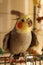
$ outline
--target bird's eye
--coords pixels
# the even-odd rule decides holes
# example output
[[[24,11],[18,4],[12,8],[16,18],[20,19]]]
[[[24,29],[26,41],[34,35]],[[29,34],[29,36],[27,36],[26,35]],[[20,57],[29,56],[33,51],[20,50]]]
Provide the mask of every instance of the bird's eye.
[[[30,20],[28,20],[28,25],[29,27],[32,26],[32,21]]]
[[[29,21],[28,24],[29,28],[31,25],[31,23]]]
[[[24,19],[20,20],[23,22],[24,22]]]

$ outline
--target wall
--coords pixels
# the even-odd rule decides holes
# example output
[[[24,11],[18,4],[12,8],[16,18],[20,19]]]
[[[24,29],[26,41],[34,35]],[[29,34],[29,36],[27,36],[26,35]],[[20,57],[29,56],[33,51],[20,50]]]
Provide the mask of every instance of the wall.
[[[0,2],[0,47],[2,47],[2,45],[3,41],[2,41],[5,33],[7,33],[11,26],[9,25],[11,24],[10,15],[9,10],[10,12],[10,2],[9,1],[11,0],[2,0],[2,2]]]

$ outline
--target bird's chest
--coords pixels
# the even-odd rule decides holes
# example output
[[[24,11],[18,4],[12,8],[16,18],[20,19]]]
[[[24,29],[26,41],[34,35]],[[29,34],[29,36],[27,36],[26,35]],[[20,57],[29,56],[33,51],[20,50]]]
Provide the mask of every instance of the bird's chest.
[[[10,48],[12,52],[13,52],[15,53],[18,52],[19,53],[19,52],[23,52],[26,51],[28,47],[30,46],[31,40],[32,39],[31,34],[27,34],[27,35],[25,34],[25,35],[17,35],[15,36],[13,35],[10,42]],[[18,51],[20,51],[18,52]]]
[[[22,35],[17,34],[12,36],[11,40],[14,41],[11,43],[15,45],[16,43],[17,45],[20,44],[21,45],[26,43],[26,44],[31,42],[32,37],[31,33],[27,34],[20,34]]]

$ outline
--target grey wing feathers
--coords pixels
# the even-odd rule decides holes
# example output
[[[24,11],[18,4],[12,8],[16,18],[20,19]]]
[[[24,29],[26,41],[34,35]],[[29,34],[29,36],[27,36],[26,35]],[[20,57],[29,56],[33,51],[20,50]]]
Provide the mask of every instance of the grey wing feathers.
[[[30,48],[34,46],[37,46],[38,44],[38,42],[36,34],[32,31],[31,34],[32,32],[32,39],[31,43]]]
[[[10,37],[11,33],[10,31],[8,34],[6,34],[3,40],[3,48],[5,52],[8,52],[9,50],[8,46],[10,45],[10,39],[11,35]]]

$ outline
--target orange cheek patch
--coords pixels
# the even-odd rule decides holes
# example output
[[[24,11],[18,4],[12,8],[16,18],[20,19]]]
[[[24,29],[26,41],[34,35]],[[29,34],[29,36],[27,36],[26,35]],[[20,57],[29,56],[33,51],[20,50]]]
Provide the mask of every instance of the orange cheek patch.
[[[19,22],[17,25],[18,28],[22,28],[23,24],[22,26],[22,22]]]

